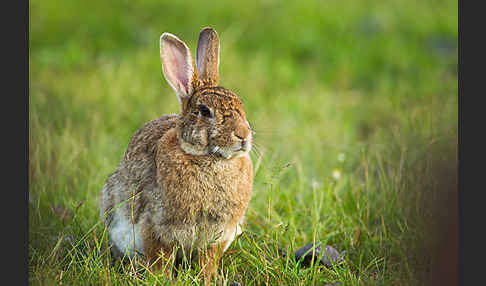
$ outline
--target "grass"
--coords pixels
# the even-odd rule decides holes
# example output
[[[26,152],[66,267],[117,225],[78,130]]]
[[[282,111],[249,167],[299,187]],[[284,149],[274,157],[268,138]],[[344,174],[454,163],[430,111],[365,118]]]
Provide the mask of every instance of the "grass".
[[[29,117],[29,285],[122,285],[163,283],[163,275],[146,271],[132,272],[127,265],[116,264],[112,266],[103,245],[106,235],[98,217],[98,196],[108,175],[116,168],[132,135],[146,122],[162,115],[179,111],[176,96],[162,77],[158,43],[161,32],[172,32],[184,40],[194,53],[199,31],[206,26],[215,27],[221,39],[220,84],[237,92],[243,100],[248,117],[256,131],[256,150],[252,154],[255,170],[254,191],[247,213],[244,232],[231,246],[222,260],[220,271],[226,286],[235,277],[244,285],[322,285],[340,282],[344,285],[425,285],[436,262],[434,254],[437,247],[441,214],[441,208],[452,195],[445,190],[455,190],[457,167],[457,2],[451,1],[264,1],[247,3],[215,1],[210,4],[161,1],[72,1],[64,2],[30,0]],[[306,268],[278,255],[279,248],[291,251],[315,240],[348,252],[345,263],[329,268],[317,265]],[[197,285],[202,279],[197,267],[180,269],[177,285]]]

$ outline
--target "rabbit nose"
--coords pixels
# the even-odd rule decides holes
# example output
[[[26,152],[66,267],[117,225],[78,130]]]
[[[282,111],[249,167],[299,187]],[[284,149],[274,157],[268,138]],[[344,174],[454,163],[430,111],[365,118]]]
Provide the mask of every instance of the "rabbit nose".
[[[238,139],[243,140],[247,140],[248,137],[250,133],[250,130],[245,126],[241,125],[239,126],[238,126],[234,132],[234,134]]]
[[[243,139],[242,138],[241,143],[242,148],[246,148],[248,144],[248,140],[247,139]]]

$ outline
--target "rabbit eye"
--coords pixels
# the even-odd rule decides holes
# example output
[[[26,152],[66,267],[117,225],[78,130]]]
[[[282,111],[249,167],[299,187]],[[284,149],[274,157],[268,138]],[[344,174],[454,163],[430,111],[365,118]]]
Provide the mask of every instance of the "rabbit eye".
[[[199,112],[200,114],[205,117],[211,118],[212,116],[210,109],[206,106],[204,105],[200,105],[198,106]]]

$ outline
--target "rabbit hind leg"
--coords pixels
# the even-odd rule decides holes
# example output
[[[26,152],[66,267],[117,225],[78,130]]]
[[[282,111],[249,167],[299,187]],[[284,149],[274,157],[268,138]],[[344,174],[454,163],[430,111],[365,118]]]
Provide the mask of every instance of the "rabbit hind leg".
[[[229,244],[227,240],[223,241],[223,242],[209,246],[200,252],[198,256],[199,258],[199,266],[203,269],[204,281],[204,286],[210,285],[212,279],[215,273],[217,277],[217,272],[219,261],[225,250]]]
[[[164,272],[169,280],[172,281],[173,279],[172,270],[175,260],[176,252],[173,250],[175,249],[174,245],[170,245],[162,243],[158,240],[152,231],[148,230],[143,233],[144,249],[147,264],[150,269],[156,272]]]

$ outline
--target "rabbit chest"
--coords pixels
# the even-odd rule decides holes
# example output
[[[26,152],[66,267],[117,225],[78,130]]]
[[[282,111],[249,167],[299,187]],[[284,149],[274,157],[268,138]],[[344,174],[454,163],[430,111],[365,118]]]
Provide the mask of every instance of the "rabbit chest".
[[[156,157],[157,171],[156,177],[160,199],[158,201],[164,214],[159,217],[158,221],[154,221],[155,228],[160,227],[159,232],[163,240],[176,240],[184,244],[191,242],[195,239],[202,240],[224,240],[230,233],[234,231],[243,217],[251,196],[253,175],[252,164],[249,155],[225,160],[211,156],[195,156],[186,154],[178,145],[175,129],[171,129],[159,140]]]

